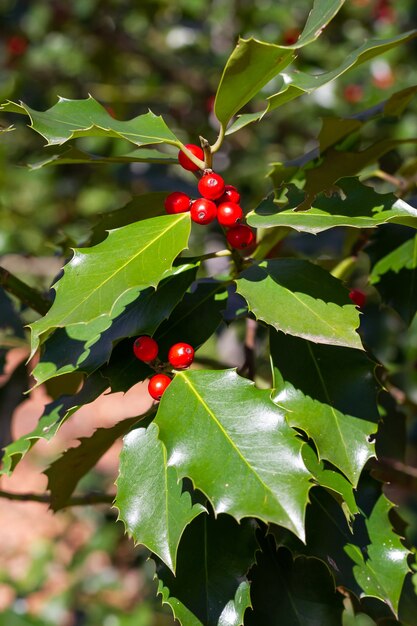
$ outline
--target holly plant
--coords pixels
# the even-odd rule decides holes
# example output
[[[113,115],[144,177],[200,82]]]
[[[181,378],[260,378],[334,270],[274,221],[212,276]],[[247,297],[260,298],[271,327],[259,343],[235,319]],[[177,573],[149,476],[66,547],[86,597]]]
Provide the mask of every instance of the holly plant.
[[[104,215],[71,253],[48,293],[42,295],[4,271],[2,287],[40,315],[30,326],[34,384],[41,385],[64,375],[82,376],[83,384],[75,393],[61,395],[46,405],[35,429],[5,447],[1,472],[9,475],[39,439],[51,440],[65,421],[104,392],[123,392],[146,380],[150,410],[97,431],[66,452],[46,469],[50,506],[55,512],[79,501],[112,503],[131,538],[148,549],[155,566],[159,596],[182,626],[252,626],[417,624],[417,599],[413,590],[414,551],[387,487],[399,472],[406,408],[393,369],[388,343],[378,339],[394,319],[405,342],[417,309],[415,282],[417,210],[410,200],[416,161],[404,162],[402,178],[385,172],[379,162],[390,152],[417,141],[416,136],[389,136],[416,94],[414,85],[353,116],[324,118],[315,149],[292,161],[271,163],[265,197],[247,201],[244,189],[233,180],[233,163],[224,177],[221,157],[231,136],[273,119],[274,110],[313,92],[375,57],[407,43],[417,35],[415,30],[389,39],[367,40],[330,71],[307,74],[297,69],[297,54],[315,41],[343,4],[343,0],[315,0],[302,32],[285,46],[241,37],[225,63],[213,105],[219,131],[213,143],[196,129],[172,130],[162,118],[151,111],[126,121],[118,120],[95,99],[70,100],[63,98],[45,112],[9,100],[1,106],[3,114],[29,117],[30,127],[47,141],[48,155],[37,167],[91,163],[153,163],[180,173],[171,189],[140,194],[126,207]],[[120,437],[124,437],[115,494],[75,495],[77,483]],[[78,138],[107,137],[121,143],[119,151],[110,157],[85,152]]]

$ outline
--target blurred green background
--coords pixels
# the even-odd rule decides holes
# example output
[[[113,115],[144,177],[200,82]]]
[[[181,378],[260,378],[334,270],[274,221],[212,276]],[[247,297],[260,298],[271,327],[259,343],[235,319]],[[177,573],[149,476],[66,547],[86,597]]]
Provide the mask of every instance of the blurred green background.
[[[84,98],[91,94],[121,120],[147,112],[148,108],[160,115],[181,139],[197,144],[199,134],[214,142],[218,129],[212,110],[214,97],[223,67],[239,36],[253,36],[274,43],[293,43],[306,19],[312,0],[211,0],[72,0],[30,1],[4,0],[0,6],[0,99],[22,100],[32,108],[43,110],[55,104],[58,95],[67,98]],[[14,120],[17,130],[2,135],[0,146],[0,261],[30,283],[46,289],[70,247],[87,241],[98,215],[122,207],[136,194],[159,190],[194,190],[195,180],[177,166],[139,164],[121,165],[77,165],[30,169],[25,164],[40,162],[51,149],[44,150],[42,138],[28,130],[21,119],[0,114],[0,124],[5,128]],[[53,541],[45,538],[34,547],[29,570],[17,578],[9,576],[6,563],[0,563],[0,583],[15,589],[9,610],[0,615],[0,625],[125,626],[154,626],[173,623],[155,598],[152,567],[146,560],[146,552],[132,548],[114,514],[88,510],[66,513],[70,521],[94,526],[93,537],[71,553],[65,586],[37,610],[30,609],[30,596],[45,588],[46,570],[56,558],[65,535]],[[253,208],[269,187],[267,176],[270,162],[286,161],[314,148],[323,115],[347,116],[372,106],[400,89],[417,83],[417,41],[368,63],[309,97],[300,98],[265,118],[260,124],[249,126],[228,138],[216,159],[216,168],[242,190],[246,209]],[[417,26],[416,0],[349,0],[316,43],[302,50],[296,65],[311,73],[333,69],[368,37],[387,38]],[[379,299],[371,296],[364,329],[374,353],[387,367],[405,398],[404,409],[408,417],[408,459],[417,460],[417,429],[414,410],[417,402],[417,323],[408,332],[395,306],[379,315]],[[376,136],[417,137],[417,120],[415,103],[398,123],[383,122],[365,127],[369,142]],[[110,156],[121,152],[119,143],[103,138],[81,140],[78,145],[95,154]],[[413,159],[415,148],[408,146],[387,155],[380,167],[394,175],[403,164]],[[416,498],[407,490],[396,493],[410,526],[410,536],[417,534]],[[306,236],[304,253],[316,258],[324,239]],[[137,592],[122,594],[132,572]],[[92,571],[85,564],[101,557],[106,563]],[[105,479],[97,471],[90,479],[99,487]],[[23,311],[24,322],[31,320],[31,311]],[[247,110],[257,110],[256,100]],[[391,189],[388,183],[380,190]]]

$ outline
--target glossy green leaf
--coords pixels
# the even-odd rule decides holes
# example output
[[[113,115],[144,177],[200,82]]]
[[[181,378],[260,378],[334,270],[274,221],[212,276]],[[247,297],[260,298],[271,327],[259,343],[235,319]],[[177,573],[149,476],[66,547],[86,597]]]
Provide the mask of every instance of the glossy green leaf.
[[[48,337],[43,346],[42,354],[32,373],[39,385],[54,377],[77,370],[87,373],[91,373],[110,359],[114,344],[126,337],[135,337],[139,335],[153,335],[158,326],[166,319],[181,300],[185,292],[195,278],[197,267],[187,265],[173,268],[172,275],[161,281],[156,290],[152,288],[147,288],[140,292],[136,299],[125,307],[123,312],[113,320],[110,327],[101,334],[93,345],[89,342],[72,338],[72,331],[74,327],[59,328]]]
[[[295,59],[295,50],[315,41],[343,4],[345,0],[315,0],[302,33],[296,43],[291,46],[280,46],[253,39],[244,39],[240,38],[236,47],[230,56],[223,71],[217,92],[214,107],[215,115],[225,129],[231,118],[261,90],[269,81],[275,77]],[[283,77],[279,77],[279,84],[284,86],[286,81]],[[247,124],[247,116],[244,120]]]
[[[410,31],[392,38],[380,40],[370,39],[356,50],[349,54],[339,66],[333,70],[318,74],[310,75],[295,69],[291,69],[280,75],[281,83],[277,92],[268,98],[266,108],[257,114],[246,116],[244,120],[240,119],[228,129],[228,134],[232,133],[246,125],[262,118],[265,114],[290,101],[301,96],[312,92],[371,59],[384,53],[401,44],[408,42],[417,35],[417,31]]]
[[[157,560],[158,591],[161,595],[163,603],[169,604],[176,619],[183,626],[242,626],[245,610],[250,606],[249,585],[246,575],[254,560],[256,547],[255,532],[256,526],[249,520],[244,520],[239,524],[228,515],[220,515],[216,518],[210,515],[200,515],[186,528],[179,547],[176,575]]]
[[[286,423],[283,412],[271,401],[268,391],[256,389],[253,383],[237,375],[234,370],[216,371],[203,371],[197,370],[177,373],[161,400],[156,419],[160,432],[160,437],[168,451],[168,465],[175,466],[180,476],[186,476],[210,499],[216,513],[229,513],[239,520],[244,517],[254,516],[266,521],[273,521],[291,530],[299,537],[304,538],[304,517],[310,485],[309,480],[310,475],[301,459],[301,443]]]
[[[108,388],[109,382],[97,372],[96,374],[86,380],[80,391],[71,396],[65,395],[46,405],[36,427],[31,431],[13,442],[5,448],[0,473],[10,475],[20,461],[39,439],[43,439],[48,440],[52,439],[63,423],[82,406],[91,402],[95,399]]]
[[[107,156],[100,156],[86,152],[74,147],[70,148],[36,162],[29,164],[30,169],[35,170],[48,166],[82,164],[106,164],[135,163],[176,164],[178,161],[177,157],[163,153],[157,150],[144,148],[135,150],[126,154]]]
[[[348,293],[341,283],[320,267],[306,261],[297,259],[274,259],[255,265],[244,271],[236,281],[238,291],[246,300],[250,309],[257,318],[286,333],[304,338],[319,343],[337,345],[361,349],[362,345],[356,330],[359,324],[359,317],[357,309],[349,303]]]
[[[46,111],[36,111],[23,103],[17,104],[9,101],[0,106],[0,110],[6,112],[17,113],[29,116],[32,128],[47,140],[47,145],[61,145],[67,141],[78,137],[105,136],[124,139],[138,146],[161,143],[179,144],[177,139],[167,126],[162,118],[150,112],[127,121],[120,121],[113,118],[104,107],[91,96],[87,99],[73,100],[60,97],[57,103]]]
[[[385,256],[376,263],[372,269],[369,279],[371,284],[375,284],[379,282],[382,276],[391,271],[397,273],[403,269],[407,269],[411,270],[417,268],[417,236],[416,236],[408,240]]]
[[[32,333],[32,355],[36,350],[42,335],[56,328],[73,326],[72,333],[73,339],[95,342],[96,337],[111,326],[111,320],[121,314],[127,305],[136,299],[138,292],[147,287],[156,286],[166,272],[170,270],[174,260],[187,245],[190,229],[190,220],[188,212],[174,216],[169,215],[138,222],[110,232],[107,239],[93,247],[76,249],[73,257],[64,269],[64,275],[55,286],[56,298],[51,308],[45,316],[31,325]]]
[[[397,616],[401,592],[405,577],[411,572],[406,561],[410,553],[403,545],[399,536],[394,533],[389,517],[389,513],[393,506],[382,494],[373,508],[371,513],[366,521],[366,525],[369,536],[369,543],[366,557],[356,546],[350,545],[346,548],[348,555],[355,561],[354,575],[364,594],[378,598],[388,603]]]
[[[139,428],[132,431],[125,437],[120,458],[120,464],[115,505],[119,511],[119,518],[124,522],[126,530],[138,544],[143,544],[162,559],[165,564],[175,573],[176,557],[179,542],[186,527],[195,517],[205,510],[200,504],[192,505],[191,498],[187,492],[183,492],[175,468],[167,466],[166,451],[158,436],[158,427],[152,423],[147,429]]]
[[[68,449],[55,461],[44,472],[48,478],[47,488],[51,495],[50,508],[55,511],[65,508],[80,479],[87,474],[110,448],[118,438],[126,434],[137,422],[146,416],[139,416],[122,420],[110,428],[100,428],[95,431],[92,436],[80,438],[79,445]]]
[[[337,182],[337,187],[331,195],[326,192],[314,197],[313,207],[306,210],[299,210],[305,205],[306,199],[305,193],[290,184],[288,190],[288,204],[283,210],[275,203],[272,195],[263,200],[259,206],[247,216],[248,223],[257,228],[286,227],[301,232],[316,234],[337,227],[366,228],[374,228],[382,224],[389,223],[400,224],[417,228],[417,210],[401,199],[397,199],[392,193],[379,194],[371,187],[364,185],[356,178],[343,178]],[[310,176],[310,169],[306,175]]]
[[[341,595],[337,593],[332,575],[324,562],[314,557],[299,556],[294,559],[287,548],[276,548],[272,537],[268,536],[262,543],[262,551],[257,553],[256,565],[251,571],[251,595],[253,610],[248,612],[244,623],[248,626],[258,626],[262,625],[275,626],[333,626],[340,624],[343,605]]]

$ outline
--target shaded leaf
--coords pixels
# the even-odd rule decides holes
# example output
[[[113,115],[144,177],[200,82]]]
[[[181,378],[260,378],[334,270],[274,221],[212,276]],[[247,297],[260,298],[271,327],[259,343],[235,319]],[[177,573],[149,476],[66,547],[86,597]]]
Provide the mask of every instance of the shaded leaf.
[[[119,517],[124,523],[127,531],[136,542],[144,545],[161,558],[170,569],[175,573],[178,544],[187,525],[197,516],[205,510],[200,504],[192,505],[191,498],[187,492],[181,493],[181,486],[175,468],[167,466],[165,449],[158,437],[158,427],[152,423],[147,429],[139,428],[132,431],[125,437],[120,458],[120,468],[117,483],[117,493],[115,504],[119,511]]]
[[[135,150],[126,154],[107,156],[100,156],[86,152],[74,147],[70,147],[62,152],[55,154],[34,163],[29,164],[30,169],[36,170],[46,166],[81,164],[96,164],[133,163],[137,162],[165,164],[176,164],[178,161],[177,156],[168,155],[157,150],[144,148]]]
[[[29,378],[26,364],[23,362],[17,365],[4,384],[0,386],[0,460],[3,455],[2,449],[12,442],[12,438],[11,425],[14,412],[21,402],[25,400],[24,392],[26,391],[29,383]]]
[[[135,300],[139,291],[147,287],[155,286],[171,268],[173,261],[187,245],[190,228],[190,216],[184,213],[175,216],[169,215],[142,221],[111,231],[104,241],[91,248],[75,249],[73,259],[64,267],[64,275],[55,286],[56,298],[51,308],[45,316],[31,325],[32,333],[32,355],[36,350],[42,335],[58,327],[74,326],[71,332],[74,339],[94,342],[97,336],[110,327],[112,319],[120,315],[128,304]]]
[[[165,566],[157,560],[158,590],[162,597],[163,602],[169,604],[176,619],[184,626],[242,626],[245,611],[250,604],[249,587],[246,574],[253,562],[256,548],[255,526],[250,520],[244,520],[239,524],[228,515],[220,515],[216,518],[210,515],[199,515],[185,530],[179,546],[176,576]]]
[[[251,569],[251,595],[253,610],[248,611],[245,623],[249,626],[257,626],[261,625],[276,626],[333,626],[340,623],[343,607],[342,596],[336,592],[334,580],[325,562],[313,557],[299,556],[294,559],[287,548],[276,548],[272,537],[268,536],[262,543],[262,551],[257,553],[256,565]]]
[[[156,419],[160,432],[160,437],[168,451],[168,465],[175,466],[180,476],[186,476],[210,499],[217,514],[224,512],[231,514],[238,520],[244,517],[254,516],[266,521],[273,521],[291,530],[299,537],[304,538],[304,515],[310,485],[309,480],[310,475],[303,464],[301,456],[301,443],[287,424],[282,411],[271,401],[268,391],[256,389],[251,382],[237,375],[234,370],[216,371],[196,371],[178,372],[161,400]]]
[[[145,416],[137,416],[120,421],[110,428],[98,428],[91,437],[84,437],[79,440],[79,446],[68,449],[55,461],[44,472],[48,478],[48,489],[51,495],[51,501],[50,508],[55,511],[65,508],[80,479],[92,469],[100,459],[110,448],[118,438],[126,434],[134,424]]]
[[[112,117],[105,108],[90,95],[88,99],[72,100],[60,97],[55,105],[46,111],[36,111],[23,103],[17,104],[9,101],[0,106],[0,110],[7,112],[28,115],[31,121],[31,128],[43,136],[47,141],[47,145],[60,145],[71,139],[79,137],[104,136],[122,138],[138,146],[161,143],[179,144],[177,139],[167,126],[162,118],[150,112],[127,121],[119,121]]]
[[[403,269],[415,269],[417,265],[417,236],[410,239],[388,254],[379,260],[374,266],[369,277],[370,284],[374,284],[379,282],[382,275],[383,275],[390,271],[397,273]]]
[[[348,293],[341,283],[320,267],[306,261],[297,259],[274,259],[255,265],[244,271],[236,281],[238,291],[248,303],[249,308],[257,318],[286,333],[308,339],[315,342],[361,349],[362,345],[356,330],[359,324],[358,310],[349,302]]]

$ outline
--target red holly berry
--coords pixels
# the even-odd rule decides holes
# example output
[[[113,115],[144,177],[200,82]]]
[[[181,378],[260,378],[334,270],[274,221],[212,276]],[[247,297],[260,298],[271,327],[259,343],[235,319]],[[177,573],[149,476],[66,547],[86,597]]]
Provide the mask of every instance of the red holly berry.
[[[191,200],[189,196],[182,192],[173,192],[167,196],[164,203],[167,214],[175,214],[185,212],[189,210],[191,205]]]
[[[217,218],[220,225],[227,227],[232,227],[236,225],[243,216],[243,212],[241,207],[237,204],[233,202],[224,202],[219,205],[217,209]]]
[[[140,360],[144,362],[150,362],[154,360],[158,354],[158,345],[156,341],[152,338],[148,336],[139,336],[135,341],[133,347],[134,353],[136,357]]]
[[[159,401],[166,389],[172,381],[170,377],[165,374],[156,374],[150,378],[148,385],[148,391],[152,398]]]
[[[254,232],[246,225],[239,225],[230,229],[227,233],[226,238],[231,247],[238,249],[243,249],[247,248],[253,244],[255,240]]]
[[[28,46],[27,40],[23,36],[15,35],[8,38],[6,42],[7,49],[10,55],[15,56],[21,56],[26,50]]]
[[[180,150],[178,154],[178,160],[181,166],[185,169],[189,171],[196,171],[200,169],[197,165],[192,162],[185,154],[185,153]],[[185,147],[195,156],[204,162],[204,153],[202,148],[196,145],[192,144],[186,144]]]
[[[217,208],[216,204],[212,201],[204,198],[200,198],[193,202],[190,211],[191,219],[195,222],[199,224],[205,225],[211,222],[216,218],[217,214]]]
[[[295,44],[298,40],[301,33],[300,29],[294,28],[289,28],[284,32],[283,37],[283,43],[288,46]]]
[[[181,342],[173,345],[170,349],[168,353],[168,359],[170,364],[177,369],[184,369],[189,367],[193,361],[194,357],[194,350],[192,346],[186,343]]]
[[[358,84],[350,84],[345,87],[343,92],[344,98],[346,102],[354,104],[359,102],[363,99],[364,93],[362,86]]]
[[[223,178],[219,175],[215,173],[209,173],[204,175],[203,175],[198,184],[198,189],[201,195],[205,198],[211,200],[215,200],[219,198],[223,195],[225,188],[225,184]]]
[[[349,297],[356,306],[360,308],[363,308],[366,302],[366,294],[361,290],[356,289],[352,289],[349,294]]]
[[[232,185],[225,185],[225,189],[223,194],[217,201],[218,203],[229,202],[233,202],[237,204],[239,204],[240,199],[240,195],[237,189],[237,188]]]

